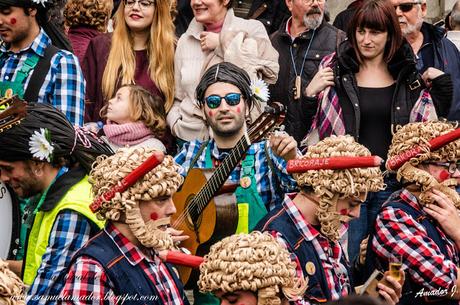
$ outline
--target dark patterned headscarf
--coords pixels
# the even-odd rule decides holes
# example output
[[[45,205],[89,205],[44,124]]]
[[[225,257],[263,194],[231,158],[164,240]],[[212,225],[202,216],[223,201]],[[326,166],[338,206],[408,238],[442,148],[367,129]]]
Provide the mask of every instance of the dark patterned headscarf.
[[[71,166],[77,162],[81,165],[89,172],[92,165],[98,155],[111,155],[114,153],[107,144],[90,133],[81,129],[75,130],[64,114],[50,105],[39,103],[29,103],[26,108],[26,116],[19,124],[3,130],[0,134],[0,160],[10,162],[30,160],[36,160],[48,162],[54,165],[64,165]],[[49,161],[44,159],[37,158],[31,150],[32,145],[31,142],[37,142],[37,137],[40,139],[46,138],[46,144],[52,146]]]
[[[228,62],[223,62],[212,66],[205,72],[200,81],[196,89],[196,97],[201,106],[204,102],[204,96],[206,91],[208,87],[215,83],[219,82],[232,84],[239,88],[248,105],[250,110],[252,104],[252,100],[251,81],[249,76],[247,72],[233,64]]]

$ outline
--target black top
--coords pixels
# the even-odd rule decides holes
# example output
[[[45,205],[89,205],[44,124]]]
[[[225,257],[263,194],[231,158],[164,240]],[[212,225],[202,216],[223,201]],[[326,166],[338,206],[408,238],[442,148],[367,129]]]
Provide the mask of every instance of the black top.
[[[388,87],[378,88],[370,88],[358,87],[359,93],[359,100],[361,112],[360,131],[360,135],[359,142],[368,148],[373,155],[377,155],[386,160],[388,150],[391,143],[392,136],[391,131],[391,108],[392,100],[395,89],[395,83]]]

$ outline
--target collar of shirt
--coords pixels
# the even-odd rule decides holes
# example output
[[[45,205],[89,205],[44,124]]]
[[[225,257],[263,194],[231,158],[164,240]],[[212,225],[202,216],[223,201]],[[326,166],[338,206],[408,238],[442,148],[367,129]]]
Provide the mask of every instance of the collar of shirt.
[[[211,139],[208,144],[211,149],[211,154],[212,158],[219,161],[223,161],[228,154],[229,154],[231,150],[227,152],[220,152],[216,144],[215,140]],[[253,156],[256,152],[255,147],[253,144],[255,143],[251,144],[246,153],[247,154],[253,154]],[[204,161],[205,154],[203,154],[203,159]]]
[[[296,36],[294,36],[291,34],[292,16],[287,20],[285,30],[286,33],[291,39],[293,41],[297,38],[301,37],[301,38],[309,40],[311,37],[313,31],[311,31],[308,29]]]
[[[128,240],[112,223],[108,223],[108,224],[104,229],[105,231],[110,237],[114,242],[125,257],[133,266],[139,264],[143,259],[151,263],[153,262],[157,263],[159,259],[152,250],[153,260],[148,257],[137,247]]]
[[[24,52],[30,49],[40,56],[44,56],[45,48],[46,50],[47,46],[51,44],[51,41],[47,34],[46,34],[42,28],[40,28],[40,32],[39,33],[30,45],[24,48],[17,53],[21,53]],[[7,50],[10,49],[8,48],[10,47],[3,43],[0,47],[0,51],[8,53],[13,53]]]
[[[399,196],[402,200],[412,207],[418,211],[422,212],[422,214],[426,214],[420,206],[416,196],[406,189],[402,189],[404,190],[400,191]]]
[[[284,206],[288,214],[307,241],[310,241],[320,236],[323,238],[327,238],[324,236],[310,224],[304,218],[300,211],[292,200],[293,196],[292,194],[288,194],[283,202],[283,206]],[[347,227],[341,224],[339,235],[341,237],[346,233]]]

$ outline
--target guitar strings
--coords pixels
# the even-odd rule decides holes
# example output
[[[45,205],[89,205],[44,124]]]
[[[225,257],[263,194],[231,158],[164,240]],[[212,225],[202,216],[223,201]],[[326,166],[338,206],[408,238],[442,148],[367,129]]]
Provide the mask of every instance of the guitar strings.
[[[187,217],[191,214],[192,210],[197,206],[199,211],[207,206],[209,201],[204,202],[202,196],[203,198],[206,194],[201,193],[201,189],[197,196],[194,197],[189,205],[185,206],[184,210],[180,213],[178,217],[171,227],[179,229],[179,225],[180,226],[186,222]],[[265,130],[269,130],[276,126],[278,122],[278,120],[271,117],[271,115],[265,113],[261,115],[264,117],[259,117],[249,128],[248,132],[251,138],[255,131],[259,129],[259,125],[266,129]],[[227,167],[231,160],[230,158],[225,158],[221,165]],[[236,148],[239,145],[243,145],[242,139],[238,142]],[[229,157],[237,157],[231,152]],[[261,135],[265,132],[263,131],[259,131],[259,135]],[[269,120],[264,123],[267,119]],[[270,125],[271,127],[266,128]],[[261,121],[259,123],[256,121]],[[213,183],[214,181],[209,182]],[[200,213],[196,213],[199,215]],[[257,134],[253,135],[256,136]],[[275,123],[275,125],[272,124]]]
[[[200,203],[203,196],[201,192],[199,192],[197,196],[193,198],[191,203],[184,208],[184,209],[174,223],[173,226],[176,229],[185,222],[192,209],[193,208],[197,205],[200,204],[199,208],[201,209],[205,207],[208,203],[208,202],[204,203]],[[255,126],[258,126],[258,124],[253,124],[249,129],[248,134],[252,134],[256,128]],[[227,158],[223,160],[222,166],[226,163]],[[236,144],[239,145],[241,140]],[[233,155],[232,154],[231,152],[229,156]]]
[[[178,226],[183,224],[194,208],[197,207],[199,211],[207,206],[208,202],[202,199],[204,198],[202,197],[209,196],[209,194],[199,192],[198,195],[193,198],[191,203],[185,207],[184,211],[182,212],[176,220],[173,225],[174,228],[178,228]],[[236,155],[235,157],[236,152],[243,148],[244,143],[242,138],[236,145],[237,150],[232,151],[227,158],[225,158],[221,165],[229,171],[229,163],[232,161],[236,161]],[[215,187],[216,182],[214,177],[218,177],[213,175],[209,181]]]

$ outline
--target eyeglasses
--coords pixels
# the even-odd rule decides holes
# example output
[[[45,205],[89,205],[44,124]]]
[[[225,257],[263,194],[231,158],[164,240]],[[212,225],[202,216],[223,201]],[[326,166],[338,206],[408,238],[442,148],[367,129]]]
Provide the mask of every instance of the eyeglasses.
[[[220,106],[222,99],[225,99],[226,103],[230,106],[235,106],[239,104],[241,99],[241,94],[239,93],[229,93],[224,96],[223,97],[218,95],[211,95],[205,98],[205,101],[209,108],[214,109],[218,108]]]
[[[146,9],[155,4],[155,1],[145,0],[124,0],[124,2],[125,6],[132,9],[137,2],[139,6],[141,9]]]
[[[412,10],[414,6],[414,5],[421,4],[423,3],[419,1],[415,2],[402,3],[393,7],[396,11],[398,7],[402,12],[406,13]]]
[[[428,164],[437,165],[435,166],[440,166],[444,167],[448,169],[449,174],[453,174],[456,172],[460,165],[455,162],[428,162]]]

